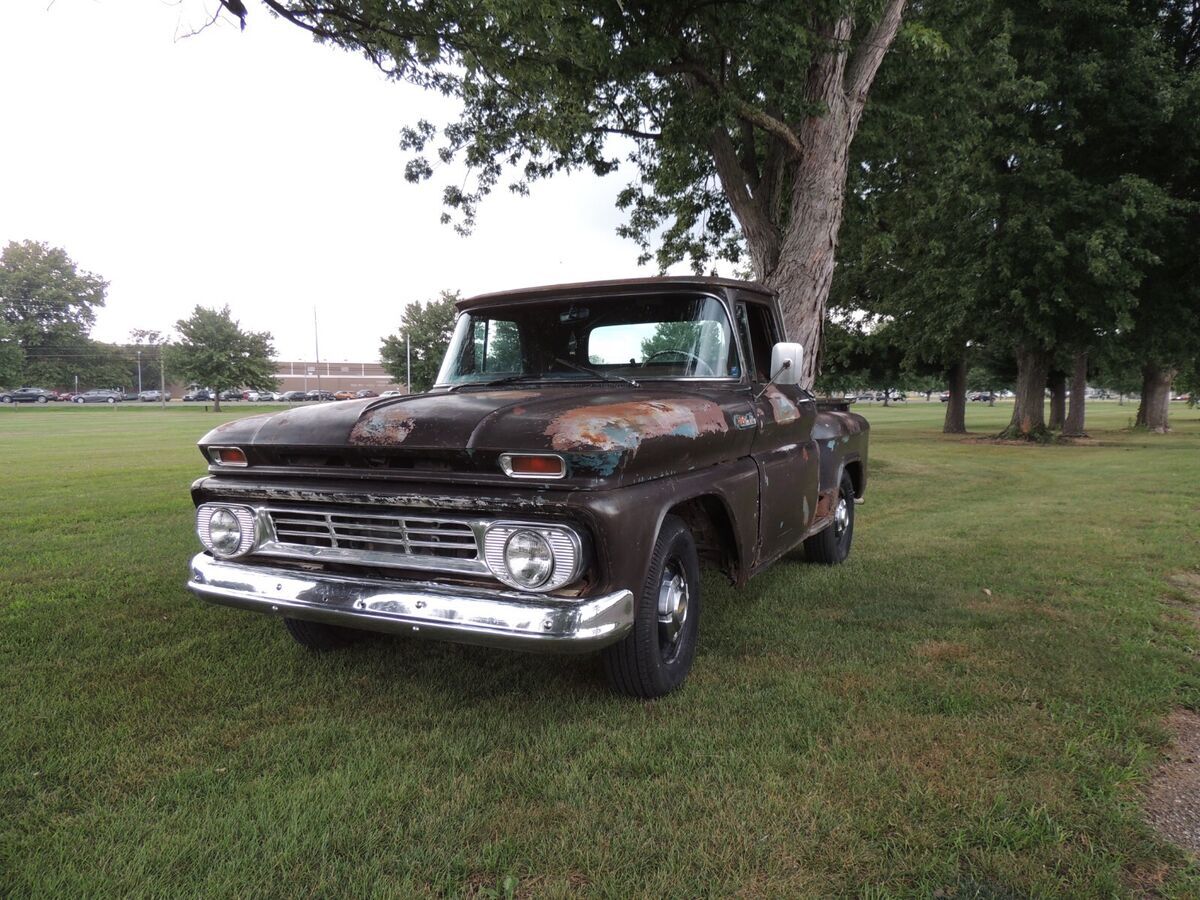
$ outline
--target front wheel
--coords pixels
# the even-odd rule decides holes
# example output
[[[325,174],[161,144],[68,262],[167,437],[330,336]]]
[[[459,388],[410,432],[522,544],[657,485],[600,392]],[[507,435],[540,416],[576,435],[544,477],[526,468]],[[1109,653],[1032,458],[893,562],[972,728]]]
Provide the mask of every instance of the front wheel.
[[[822,531],[804,541],[804,548],[807,559],[813,562],[829,565],[839,564],[849,556],[853,537],[855,507],[853,482],[848,474],[843,473],[833,513],[833,522]]]
[[[604,666],[611,687],[618,693],[645,698],[660,697],[678,688],[687,677],[695,656],[701,607],[700,596],[699,560],[692,535],[682,520],[674,516],[666,516],[655,545],[645,583],[636,603],[634,626],[626,637],[603,651]]]
[[[48,402],[46,397],[40,396],[36,399],[36,403],[41,404],[45,404]]]

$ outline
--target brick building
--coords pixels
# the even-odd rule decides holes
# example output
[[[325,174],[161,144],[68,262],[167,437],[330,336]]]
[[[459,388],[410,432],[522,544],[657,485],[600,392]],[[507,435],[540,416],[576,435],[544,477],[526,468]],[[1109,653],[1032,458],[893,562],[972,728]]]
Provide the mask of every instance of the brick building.
[[[276,361],[276,375],[279,380],[279,390],[283,392],[295,390],[313,390],[319,388],[333,392],[345,390],[354,391],[369,389],[381,394],[384,390],[403,390],[404,386],[394,381],[378,362],[336,362]]]

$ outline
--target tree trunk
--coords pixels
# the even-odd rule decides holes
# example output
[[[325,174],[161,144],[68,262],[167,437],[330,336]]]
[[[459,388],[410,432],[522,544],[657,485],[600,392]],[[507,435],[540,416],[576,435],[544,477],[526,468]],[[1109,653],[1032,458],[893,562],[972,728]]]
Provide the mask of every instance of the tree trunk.
[[[1045,391],[1050,363],[1050,354],[1042,349],[1019,348],[1016,353],[1018,372],[1013,414],[1009,425],[1001,434],[1002,438],[1034,440],[1045,438],[1047,431],[1045,423]]]
[[[219,392],[214,393],[213,400],[213,411],[219,413],[221,410],[220,403],[220,399]]]
[[[1171,387],[1177,373],[1175,369],[1148,362],[1142,369],[1143,382],[1141,398],[1135,423],[1157,433],[1165,433],[1169,431],[1169,410]]]
[[[965,360],[959,359],[950,370],[947,384],[949,396],[943,429],[943,433],[950,434],[966,434],[965,417],[967,382],[967,365]]]
[[[1050,390],[1050,415],[1049,422],[1047,427],[1052,430],[1061,430],[1065,424],[1066,404],[1066,374],[1060,371],[1055,370],[1050,373],[1048,380],[1048,386]]]
[[[1063,433],[1069,436],[1085,436],[1085,411],[1088,364],[1088,356],[1086,352],[1079,352],[1074,355],[1069,405],[1069,411],[1064,424]]]
[[[715,129],[710,146],[717,174],[747,243],[757,278],[777,293],[788,340],[801,343],[806,351],[798,380],[802,387],[811,388],[820,367],[821,340],[842,215],[850,145],[855,135],[877,70],[900,28],[905,0],[885,0],[878,21],[859,39],[849,14],[832,21],[822,35],[828,46],[816,53],[805,75],[804,94],[814,110],[820,111],[793,125],[772,119],[758,111],[743,109],[739,115],[766,130],[768,138],[777,142],[771,172],[753,173],[741,166],[729,134],[724,127]]]
[[[810,389],[819,370],[821,338],[825,317],[825,307],[833,277],[838,234],[842,218],[850,138],[847,105],[843,100],[839,108],[830,108],[826,114],[811,120],[814,124],[805,130],[806,152],[796,169],[790,225],[784,237],[778,265],[764,280],[767,286],[777,291],[788,339],[803,344],[805,351],[799,382]]]

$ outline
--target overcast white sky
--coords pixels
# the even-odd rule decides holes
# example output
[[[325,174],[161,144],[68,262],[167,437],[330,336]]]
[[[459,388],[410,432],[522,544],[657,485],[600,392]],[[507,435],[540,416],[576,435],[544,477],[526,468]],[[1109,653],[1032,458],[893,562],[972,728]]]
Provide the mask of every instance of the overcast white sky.
[[[614,234],[621,217],[612,200],[630,176],[621,172],[602,180],[582,174],[538,184],[526,199],[499,191],[483,205],[475,235],[465,239],[438,223],[442,178],[417,187],[404,181],[400,128],[423,117],[442,124],[455,110],[441,97],[387,81],[362,57],[312,43],[302,30],[274,19],[254,0],[244,33],[228,19],[192,38],[176,39],[217,7],[214,0],[3,0],[0,13],[0,241],[35,239],[63,247],[81,266],[110,280],[108,302],[93,333],[98,340],[125,340],[131,328],[168,329],[195,306],[229,303],[244,326],[273,332],[282,358],[310,358],[313,346],[312,310],[318,308],[322,359],[374,360],[382,336],[397,329],[405,302],[433,297],[443,288],[473,293],[551,282],[654,274],[653,267],[636,267],[637,247]]]

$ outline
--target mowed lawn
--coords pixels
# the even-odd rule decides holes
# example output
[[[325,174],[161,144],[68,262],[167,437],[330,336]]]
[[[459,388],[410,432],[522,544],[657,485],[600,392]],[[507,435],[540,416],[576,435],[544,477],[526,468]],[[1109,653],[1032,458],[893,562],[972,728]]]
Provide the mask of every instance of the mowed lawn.
[[[1005,425],[1008,409],[970,405],[968,440],[940,435],[941,404],[919,401],[894,409],[864,408],[874,427],[869,501],[860,508],[852,560],[838,569],[781,563],[739,592],[706,575],[700,653],[686,689],[657,703],[610,696],[597,659],[543,657],[388,638],[318,657],[293,644],[277,620],[202,604],[183,590],[186,560],[196,549],[187,485],[205,468],[193,442],[210,426],[248,412],[156,407],[0,409],[0,896],[646,896],[1097,896],[1149,890],[1180,897],[1200,895],[1200,870],[1141,823],[1139,792],[1165,745],[1160,719],[1174,707],[1200,708],[1199,638],[1187,611],[1171,604],[1170,574],[1200,570],[1200,412],[1174,404],[1176,433],[1160,437],[1127,431],[1134,407],[1094,403],[1085,446],[1003,446],[979,440]]]

